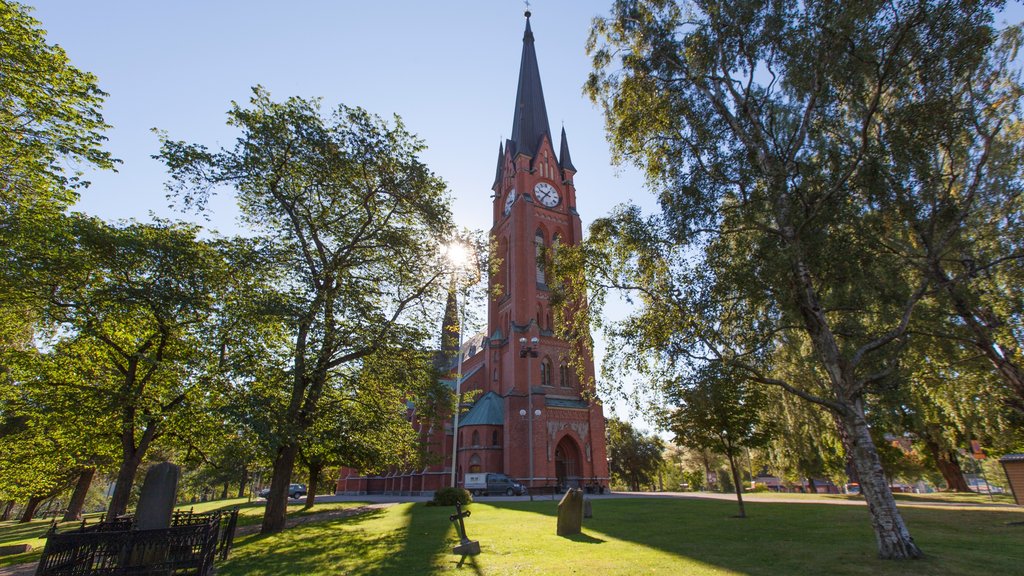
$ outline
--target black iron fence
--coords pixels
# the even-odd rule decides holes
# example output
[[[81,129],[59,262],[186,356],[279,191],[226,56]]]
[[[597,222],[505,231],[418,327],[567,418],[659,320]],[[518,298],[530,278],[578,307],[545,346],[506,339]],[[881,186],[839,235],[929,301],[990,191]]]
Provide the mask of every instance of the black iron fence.
[[[121,518],[58,533],[54,526],[46,535],[47,541],[36,572],[36,576],[79,576],[90,575],[128,576],[187,575],[206,576],[213,573],[214,560],[226,558],[232,544],[238,513],[237,509],[225,513],[217,512],[205,514],[175,513],[170,527],[165,529],[135,530],[133,518]]]

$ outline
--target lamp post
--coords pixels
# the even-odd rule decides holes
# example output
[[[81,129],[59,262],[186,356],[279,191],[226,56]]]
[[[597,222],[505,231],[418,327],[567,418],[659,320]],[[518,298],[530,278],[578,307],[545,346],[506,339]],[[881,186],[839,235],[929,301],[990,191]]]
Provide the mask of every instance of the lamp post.
[[[520,358],[527,358],[527,365],[528,425],[529,475],[528,486],[532,488],[534,477],[533,425],[534,411],[532,406],[531,363],[528,358],[536,358],[538,355],[537,347],[539,343],[539,339],[535,336],[530,339],[530,346],[527,346],[527,340],[524,336],[519,339],[520,349]]]
[[[465,314],[465,296],[461,305],[459,304],[458,293],[456,291],[456,314],[459,324],[459,332],[457,356],[457,372],[455,382],[455,392],[456,402],[453,423],[453,437],[451,471],[451,487],[457,487],[457,454],[459,434],[458,430],[461,405],[461,383],[463,376],[463,355],[462,351]],[[460,271],[467,266],[470,261],[470,252],[468,246],[459,240],[445,246],[445,256],[453,267],[453,276],[457,290]]]

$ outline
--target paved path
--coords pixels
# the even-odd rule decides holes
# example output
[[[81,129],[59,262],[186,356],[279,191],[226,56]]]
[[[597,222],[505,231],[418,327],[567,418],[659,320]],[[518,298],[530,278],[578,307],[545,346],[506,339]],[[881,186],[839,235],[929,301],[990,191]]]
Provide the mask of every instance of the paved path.
[[[32,563],[17,564],[4,567],[0,567],[0,576],[30,576],[34,575],[37,562],[30,562]]]
[[[842,496],[814,495],[806,495],[764,494],[752,493],[743,495],[744,502],[841,505],[854,506],[865,506],[866,502],[860,498],[847,498]],[[735,494],[704,492],[615,492],[604,494],[590,494],[586,497],[596,500],[636,498],[662,498],[735,500]],[[338,502],[353,501],[377,503],[421,502],[431,500],[431,497],[421,496],[389,495],[344,495],[322,496],[317,495],[316,502]],[[897,505],[901,507],[936,507],[940,508],[963,507],[998,508],[1021,510],[1022,507],[1011,504],[991,502],[978,502],[916,501],[897,499]],[[476,501],[485,502],[512,501],[530,501],[530,496],[503,496],[475,496]],[[560,495],[533,496],[533,500],[560,500]]]

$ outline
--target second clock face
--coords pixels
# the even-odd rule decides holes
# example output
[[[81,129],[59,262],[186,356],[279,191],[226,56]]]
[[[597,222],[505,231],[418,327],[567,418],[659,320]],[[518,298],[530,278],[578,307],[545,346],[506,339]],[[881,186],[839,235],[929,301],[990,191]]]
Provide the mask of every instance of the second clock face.
[[[545,182],[541,182],[536,185],[534,189],[535,196],[541,204],[547,207],[553,207],[559,204],[560,198],[558,193],[554,186]]]
[[[511,189],[507,194],[504,206],[504,214],[508,215],[516,198],[516,193],[515,189]]]

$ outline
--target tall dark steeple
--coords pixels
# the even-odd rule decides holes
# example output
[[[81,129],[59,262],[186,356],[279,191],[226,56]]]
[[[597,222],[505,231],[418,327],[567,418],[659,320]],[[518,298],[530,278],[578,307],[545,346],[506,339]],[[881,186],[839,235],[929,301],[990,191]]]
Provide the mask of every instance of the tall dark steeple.
[[[514,117],[511,139],[515,144],[515,154],[525,154],[533,157],[542,136],[546,134],[551,138],[534,43],[534,39],[529,20],[531,12],[525,12],[526,20]]]

